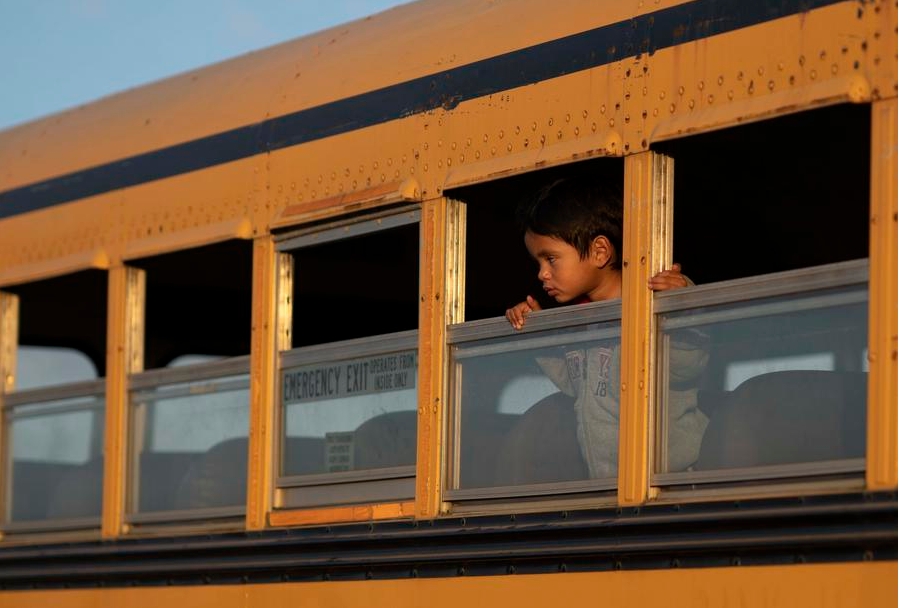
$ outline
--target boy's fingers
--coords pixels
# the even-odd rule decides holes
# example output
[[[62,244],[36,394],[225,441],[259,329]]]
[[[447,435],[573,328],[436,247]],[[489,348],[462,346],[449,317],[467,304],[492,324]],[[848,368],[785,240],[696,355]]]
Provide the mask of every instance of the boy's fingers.
[[[661,275],[661,274],[649,279],[649,285],[650,289],[657,290],[662,290],[686,287],[687,283],[685,279],[682,275]]]
[[[525,322],[526,317],[531,311],[541,310],[539,303],[531,296],[527,296],[526,301],[522,302],[511,308],[506,310],[505,317],[515,329],[521,329]]]
[[[543,309],[540,305],[532,296],[528,295],[526,299],[526,303],[531,311],[538,311]]]
[[[506,318],[512,326],[516,329],[520,329],[522,325],[522,319],[520,314],[519,309],[521,305],[517,305],[514,307],[506,310]]]

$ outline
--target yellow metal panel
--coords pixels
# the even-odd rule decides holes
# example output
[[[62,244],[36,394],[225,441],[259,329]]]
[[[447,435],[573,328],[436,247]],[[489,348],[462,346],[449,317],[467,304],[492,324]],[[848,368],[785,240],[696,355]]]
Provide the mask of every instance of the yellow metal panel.
[[[403,502],[401,503],[393,503],[358,505],[320,509],[288,510],[272,512],[269,519],[272,526],[327,524],[339,522],[358,522],[408,518],[414,516],[415,502]]]
[[[643,503],[648,497],[651,460],[650,423],[652,419],[652,390],[655,347],[654,343],[655,323],[652,308],[652,293],[647,286],[648,280],[670,263],[671,247],[671,219],[670,208],[673,195],[673,161],[652,151],[626,157],[625,163],[623,269],[622,304],[620,434],[619,439],[618,502],[624,506]]]
[[[832,103],[871,100],[872,81],[883,67],[876,63],[868,50],[867,33],[879,19],[871,9],[864,9],[856,2],[843,2],[825,7],[646,54],[621,62],[623,71],[621,109],[615,119],[623,122],[624,153],[647,149],[652,142],[706,130],[724,127]]]
[[[109,269],[109,257],[104,249],[88,249],[78,252],[69,254],[44,256],[38,261],[30,261],[23,264],[11,265],[0,270],[0,284],[8,285],[39,280],[71,273],[90,268]]]
[[[418,201],[421,197],[421,188],[416,178],[410,177],[401,181],[399,179],[388,183],[357,190],[355,181],[352,191],[344,192],[342,184],[338,189],[338,195],[327,198],[303,202],[303,194],[295,194],[296,182],[291,180],[290,193],[276,197],[273,203],[276,208],[279,204],[279,197],[284,206],[278,217],[271,222],[271,228],[279,228],[302,222],[312,221],[364,211],[401,201]],[[285,190],[280,184],[277,188],[279,195]],[[397,171],[395,177],[401,174]]]
[[[895,0],[875,0],[859,7],[865,16],[868,29],[865,36],[867,65],[871,73],[872,99],[887,99],[896,96],[899,89],[897,82],[897,68],[899,68],[899,57],[897,53],[897,7]]]
[[[873,104],[872,109],[870,252],[868,416],[867,423],[866,481],[868,488],[874,490],[895,488],[897,483],[897,272],[897,186],[897,102],[894,98]]]
[[[290,272],[291,258],[277,253],[271,236],[263,236],[254,240],[253,255],[252,309],[250,381],[250,420],[249,425],[246,524],[248,529],[255,530],[265,528],[267,514],[271,510],[273,474],[272,470],[276,399],[277,351],[290,349],[290,308],[282,306],[282,302],[290,302]]]
[[[0,593],[0,608],[156,608],[160,606],[202,608],[291,608],[296,606],[323,607],[458,608],[462,606],[515,606],[519,608],[543,608],[555,606],[602,606],[688,608],[703,607],[726,608],[887,608],[896,606],[897,571],[895,562],[860,562],[840,564],[800,565],[624,571],[617,572],[404,579],[382,581],[320,582],[211,586],[123,588],[83,590],[9,591]]]
[[[204,170],[92,197],[73,203],[16,216],[0,221],[0,286],[35,280],[91,268],[107,268],[121,263],[123,259],[134,259],[189,247],[194,247],[234,238],[249,238],[265,232],[266,225],[259,231],[253,223],[260,213],[264,222],[268,212],[263,158],[249,158]]]
[[[109,539],[118,536],[123,532],[128,454],[127,442],[128,432],[128,375],[143,370],[143,347],[146,276],[143,270],[124,266],[116,266],[109,271],[106,373],[106,400],[102,524],[102,536]]]
[[[418,414],[418,442],[416,466],[416,516],[422,518],[434,518],[440,510],[441,478],[445,412],[446,325],[464,321],[465,207],[463,203],[441,198],[423,202],[421,214],[420,244],[419,367]]]

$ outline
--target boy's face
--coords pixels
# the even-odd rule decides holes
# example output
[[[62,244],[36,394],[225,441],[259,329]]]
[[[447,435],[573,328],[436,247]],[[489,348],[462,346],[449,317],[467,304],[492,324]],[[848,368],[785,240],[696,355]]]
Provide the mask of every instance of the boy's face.
[[[606,265],[606,260],[597,260],[594,251],[583,260],[575,247],[558,238],[533,233],[528,230],[524,238],[526,248],[539,265],[538,278],[541,282],[545,291],[559,303],[567,303],[581,296],[586,296],[592,301],[606,298],[600,296],[604,291],[603,283],[606,273],[602,270]]]

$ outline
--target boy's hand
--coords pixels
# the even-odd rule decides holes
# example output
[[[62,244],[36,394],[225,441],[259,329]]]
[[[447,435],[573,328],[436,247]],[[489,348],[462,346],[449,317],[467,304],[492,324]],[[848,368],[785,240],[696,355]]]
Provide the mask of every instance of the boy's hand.
[[[533,311],[538,311],[542,309],[538,302],[531,296],[527,296],[526,300],[508,309],[505,314],[505,317],[516,330],[520,330],[524,325],[526,317]]]
[[[650,279],[648,283],[649,288],[654,291],[661,291],[685,287],[691,284],[689,280],[685,275],[681,274],[681,268],[680,264],[674,263],[670,269],[661,271]]]

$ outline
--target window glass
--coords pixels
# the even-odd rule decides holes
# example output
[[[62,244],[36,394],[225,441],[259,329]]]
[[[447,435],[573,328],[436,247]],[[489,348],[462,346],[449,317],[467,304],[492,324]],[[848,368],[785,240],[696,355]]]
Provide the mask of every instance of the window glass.
[[[662,390],[664,457],[659,464],[659,471],[737,469],[863,458],[865,438],[866,373],[861,364],[867,336],[867,290],[861,286],[700,308],[661,316]],[[706,357],[709,365],[695,365]],[[696,441],[700,429],[703,433],[702,442]],[[692,373],[701,366],[703,374]]]
[[[417,396],[417,355],[415,349],[396,353],[386,353],[368,357],[286,369],[282,373],[282,392],[285,409],[284,425],[286,434],[283,453],[282,474],[286,476],[332,473],[415,465],[416,448]]]
[[[100,517],[101,512],[102,480],[103,398],[83,397],[17,406],[7,411],[8,437],[12,455],[11,486],[12,491],[8,521],[17,522],[67,518]]]
[[[453,398],[456,413],[455,430],[458,444],[451,476],[455,490],[555,484],[566,482],[590,482],[576,487],[595,489],[614,486],[617,472],[619,385],[620,325],[614,322],[545,331],[536,331],[506,337],[467,341],[452,348]]]
[[[137,487],[132,497],[134,511],[143,512],[244,505],[247,467],[247,442],[249,411],[249,377],[244,375],[164,385],[154,389],[134,392],[131,397],[137,437],[134,466],[137,477]]]

